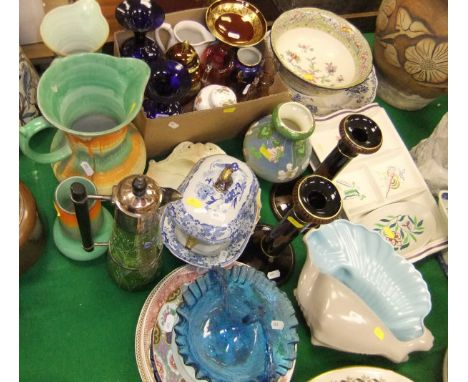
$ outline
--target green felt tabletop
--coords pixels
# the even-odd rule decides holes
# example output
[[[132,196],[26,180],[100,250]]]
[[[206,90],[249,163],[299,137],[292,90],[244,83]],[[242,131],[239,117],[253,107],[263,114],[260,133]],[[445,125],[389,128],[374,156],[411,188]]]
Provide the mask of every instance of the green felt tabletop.
[[[32,268],[19,278],[19,305],[20,381],[100,381],[136,381],[140,380],[135,358],[134,345],[137,320],[144,302],[154,284],[143,291],[130,293],[118,288],[107,275],[105,256],[89,262],[76,262],[65,257],[55,247],[52,236],[52,229],[56,214],[53,205],[53,194],[57,183],[50,165],[44,165],[33,162],[20,153],[19,177],[32,192],[36,200],[47,238],[44,254]],[[296,253],[296,262],[293,275],[282,288],[292,301],[300,324],[298,330],[300,338],[297,360],[293,381],[306,381],[327,370],[353,365],[369,365],[392,369],[417,382],[441,382],[443,360],[448,340],[448,286],[447,279],[436,258],[430,257],[415,264],[422,274],[428,285],[432,298],[432,310],[424,322],[436,338],[431,351],[411,353],[408,361],[400,364],[395,364],[382,357],[357,355],[314,346],[310,343],[310,331],[296,303],[293,292],[306,257],[306,250],[300,236],[292,242]],[[396,110],[377,98],[377,102],[385,108],[405,143],[409,149],[424,138],[428,137],[448,108],[446,95],[439,98],[422,110],[414,112]],[[261,180],[262,200],[261,222],[272,224],[276,222],[269,205],[270,183]],[[184,264],[164,249],[160,279],[170,271]],[[219,143],[228,154],[242,158],[242,138]],[[46,131],[40,136],[39,149],[46,150],[53,135],[53,131]]]

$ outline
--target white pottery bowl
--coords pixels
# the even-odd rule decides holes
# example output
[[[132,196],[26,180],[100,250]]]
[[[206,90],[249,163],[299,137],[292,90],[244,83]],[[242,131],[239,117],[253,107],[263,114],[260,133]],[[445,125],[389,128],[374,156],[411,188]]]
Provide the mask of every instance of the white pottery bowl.
[[[99,4],[94,0],[80,0],[72,4],[60,6],[47,13],[43,19],[40,28],[40,33],[43,41],[46,46],[58,55],[65,56],[75,53],[92,52],[98,51],[105,43],[109,34],[109,26],[107,21],[103,15]]]
[[[372,53],[369,45],[360,31],[343,18],[331,12],[316,8],[296,8],[284,13],[276,19],[272,26],[271,33],[271,43],[274,54],[284,67],[296,77],[313,85],[329,89],[345,89],[362,83],[369,75],[372,69]]]
[[[382,237],[362,226],[341,219],[306,234],[304,240],[308,249],[308,257],[301,272],[295,295],[313,334],[311,343],[353,353],[382,355],[395,362],[407,361],[409,352],[429,350],[433,343],[433,336],[423,323],[425,317],[431,309],[431,299],[426,284],[421,275],[412,264],[394,252],[392,247]]]

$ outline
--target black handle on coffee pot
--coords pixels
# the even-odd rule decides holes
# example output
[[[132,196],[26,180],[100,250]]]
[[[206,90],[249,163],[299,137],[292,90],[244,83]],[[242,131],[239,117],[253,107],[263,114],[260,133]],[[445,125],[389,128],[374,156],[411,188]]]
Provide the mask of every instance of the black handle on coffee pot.
[[[94,249],[94,243],[91,232],[91,226],[88,207],[88,197],[86,189],[82,183],[74,182],[70,187],[71,194],[71,198],[74,205],[75,211],[82,240],[83,249],[88,252],[92,252]]]

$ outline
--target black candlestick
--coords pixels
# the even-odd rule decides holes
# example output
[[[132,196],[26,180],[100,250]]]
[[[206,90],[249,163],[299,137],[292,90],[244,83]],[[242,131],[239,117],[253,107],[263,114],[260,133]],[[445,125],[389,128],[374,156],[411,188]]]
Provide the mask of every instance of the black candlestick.
[[[359,154],[372,154],[379,150],[382,144],[382,132],[376,123],[370,118],[361,114],[351,114],[342,119],[339,126],[340,139],[337,145],[328,155],[314,172],[317,175],[321,175],[333,180],[337,175],[351,160]],[[291,192],[296,181],[274,185],[270,195],[270,201],[271,207],[275,216],[280,220],[291,208],[293,203]]]
[[[325,177],[317,175],[309,175],[297,181],[292,192],[293,206],[282,219],[280,223],[274,227],[262,224],[258,224],[247,246],[239,260],[265,273],[267,277],[273,280],[279,285],[287,281],[294,267],[294,252],[290,243],[302,232],[313,227],[329,223],[337,218],[341,210],[341,198],[337,189],[333,183]]]

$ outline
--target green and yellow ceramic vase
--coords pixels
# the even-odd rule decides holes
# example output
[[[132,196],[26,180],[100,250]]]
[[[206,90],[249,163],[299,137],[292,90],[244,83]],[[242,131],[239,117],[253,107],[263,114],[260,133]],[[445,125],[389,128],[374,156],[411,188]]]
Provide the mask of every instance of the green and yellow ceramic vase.
[[[309,138],[315,128],[315,123],[312,113],[304,106],[296,102],[288,102],[277,105],[271,115],[267,115],[251,125],[244,138],[243,150],[245,161],[259,177],[274,183],[283,183],[291,181],[301,175],[308,165],[312,149]]]
[[[138,131],[131,123],[142,106],[144,90],[150,75],[150,68],[144,61],[131,58],[120,58],[97,53],[84,53],[56,59],[44,73],[39,82],[37,95],[39,108],[44,116],[35,119],[20,128],[20,146],[23,153],[30,158],[40,163],[51,163],[56,178],[60,181],[72,176],[82,176],[91,180],[96,186],[99,193],[109,194],[113,186],[128,175],[142,173],[146,163],[146,151],[143,139]],[[32,148],[31,141],[38,132],[51,127],[59,129],[54,136],[49,153],[39,153]]]

